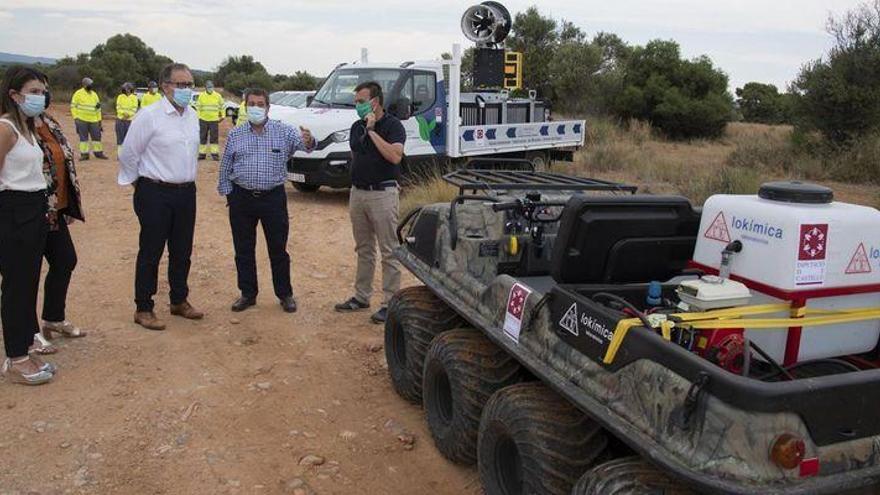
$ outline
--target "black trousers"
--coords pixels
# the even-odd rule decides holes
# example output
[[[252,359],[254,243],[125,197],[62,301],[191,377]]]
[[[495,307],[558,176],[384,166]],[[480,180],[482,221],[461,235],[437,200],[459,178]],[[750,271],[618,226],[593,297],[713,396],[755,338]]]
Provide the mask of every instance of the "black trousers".
[[[66,299],[73,271],[77,263],[77,256],[67,223],[59,216],[59,229],[55,231],[49,231],[46,240],[44,255],[49,267],[44,283],[44,300],[42,314],[43,321],[60,322],[66,320]]]
[[[187,281],[191,265],[191,259],[196,213],[196,188],[194,183],[184,187],[174,187],[157,184],[141,179],[137,183],[133,199],[134,209],[140,223],[139,250],[136,263],[135,286],[135,302],[139,312],[152,311],[154,306],[153,297],[157,291],[158,270],[160,261],[167,242],[169,259],[168,266],[168,279],[170,287],[170,304],[179,304],[187,300],[189,291]]]
[[[256,228],[258,221],[262,226],[270,258],[272,277],[275,294],[279,299],[293,295],[290,277],[290,258],[286,249],[288,240],[289,226],[287,199],[283,185],[262,193],[255,197],[252,192],[235,185],[232,192],[228,197],[230,222],[233,239],[237,272],[238,287],[244,297],[257,297],[258,291],[255,250],[256,246]]]
[[[123,144],[126,135],[131,124],[131,120],[125,120],[117,118],[115,124],[116,139],[116,143],[118,146]]]
[[[200,127],[200,144],[206,144],[210,143],[215,144],[219,143],[219,121],[211,122],[201,120],[199,121]]]
[[[48,228],[46,216],[48,202],[44,191],[31,193],[4,190],[0,195],[0,275],[2,279],[0,285],[0,311],[6,356],[12,358],[27,357],[29,347],[33,344],[34,335],[39,329],[37,314],[37,301],[41,268]]]

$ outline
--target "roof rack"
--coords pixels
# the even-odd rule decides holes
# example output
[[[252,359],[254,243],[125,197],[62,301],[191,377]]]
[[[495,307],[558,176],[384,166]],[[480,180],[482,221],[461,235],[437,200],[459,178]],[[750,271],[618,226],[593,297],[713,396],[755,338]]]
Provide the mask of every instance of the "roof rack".
[[[547,172],[512,170],[458,170],[444,175],[443,179],[459,189],[460,194],[464,195],[466,191],[533,191],[598,191],[621,192],[635,194],[638,188],[634,186],[596,179],[571,176],[562,174]]]

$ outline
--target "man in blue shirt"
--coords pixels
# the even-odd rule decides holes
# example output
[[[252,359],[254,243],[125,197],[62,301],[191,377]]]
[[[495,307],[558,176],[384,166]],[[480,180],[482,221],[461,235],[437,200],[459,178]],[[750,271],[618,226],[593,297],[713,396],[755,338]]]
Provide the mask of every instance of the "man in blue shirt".
[[[248,123],[232,130],[228,135],[220,167],[218,190],[220,194],[226,196],[234,244],[238,283],[242,295],[231,306],[232,311],[239,312],[255,305],[258,291],[255,251],[257,222],[261,223],[268,248],[275,294],[286,312],[295,312],[297,308],[290,280],[290,259],[286,249],[289,227],[287,200],[284,187],[287,177],[287,162],[297,150],[312,151],[317,143],[307,128],[296,129],[279,121],[268,119],[269,101],[267,91],[260,89],[250,89],[245,96]]]

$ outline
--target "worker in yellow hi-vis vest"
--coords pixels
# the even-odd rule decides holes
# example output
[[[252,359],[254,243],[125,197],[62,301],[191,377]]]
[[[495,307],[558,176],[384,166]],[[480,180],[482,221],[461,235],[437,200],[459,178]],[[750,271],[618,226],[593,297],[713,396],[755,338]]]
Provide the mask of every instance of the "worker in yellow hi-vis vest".
[[[121,153],[124,140],[133,118],[138,110],[139,103],[137,97],[134,93],[134,83],[127,82],[122,85],[122,93],[116,98],[116,122],[115,126],[117,147],[117,155]]]
[[[247,114],[246,99],[243,97],[238,109],[238,113],[237,118],[235,124],[236,127],[240,126],[247,122]]]
[[[158,85],[156,81],[150,81],[148,87],[148,92],[144,93],[141,98],[140,103],[140,108],[145,108],[150,105],[162,99],[162,94],[158,90]]]
[[[213,161],[219,161],[220,157],[219,152],[219,122],[224,118],[224,101],[222,96],[218,92],[214,91],[214,86],[212,81],[208,80],[206,83],[206,91],[199,95],[196,102],[196,110],[198,114],[200,126],[200,135],[199,158],[201,160],[205,159],[209,149],[209,140],[210,142],[210,153]]]
[[[89,159],[90,145],[95,157],[99,159],[107,159],[101,142],[102,130],[102,119],[100,98],[93,88],[94,81],[86,76],[82,81],[82,87],[73,94],[71,101],[71,112],[79,139],[79,149],[82,161]]]

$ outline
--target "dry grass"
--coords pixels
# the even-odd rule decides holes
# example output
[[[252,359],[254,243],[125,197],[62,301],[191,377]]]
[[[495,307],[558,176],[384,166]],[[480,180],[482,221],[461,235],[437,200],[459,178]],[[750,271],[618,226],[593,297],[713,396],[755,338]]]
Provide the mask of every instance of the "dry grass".
[[[587,145],[578,153],[573,167],[559,169],[572,173],[624,181],[640,186],[643,193],[683,194],[699,205],[711,194],[755,194],[762,182],[784,179],[803,179],[821,182],[834,188],[840,200],[875,205],[879,203],[877,188],[869,185],[843,184],[829,180],[841,176],[832,172],[827,162],[796,150],[792,137],[793,129],[789,126],[771,126],[759,124],[733,123],[728,126],[723,137],[716,141],[698,140],[687,142],[668,141],[653,134],[645,123],[630,123],[624,127],[607,120],[598,119],[591,121]],[[836,158],[837,164],[848,160],[844,155]],[[861,153],[857,163],[868,163]]]
[[[400,202],[400,213],[402,218],[414,209],[424,205],[442,202],[449,202],[457,196],[458,192],[457,188],[444,181],[440,173],[425,175],[404,188]]]
[[[552,171],[617,181],[638,185],[641,193],[686,195],[694,204],[701,204],[712,194],[755,194],[762,183],[773,180],[804,179],[819,182],[834,189],[838,200],[880,207],[880,187],[838,173],[833,168],[856,163],[860,174],[869,173],[872,167],[880,167],[880,159],[871,161],[874,155],[871,147],[864,147],[857,153],[835,156],[833,161],[823,160],[797,151],[790,126],[772,126],[757,124],[731,123],[720,140],[669,141],[655,135],[647,123],[634,121],[621,126],[611,120],[594,118],[588,121],[587,145],[577,153],[573,164],[557,163]],[[402,214],[422,204],[451,200],[457,191],[437,177],[431,177],[405,189],[401,207]],[[880,148],[880,138],[873,145]]]

